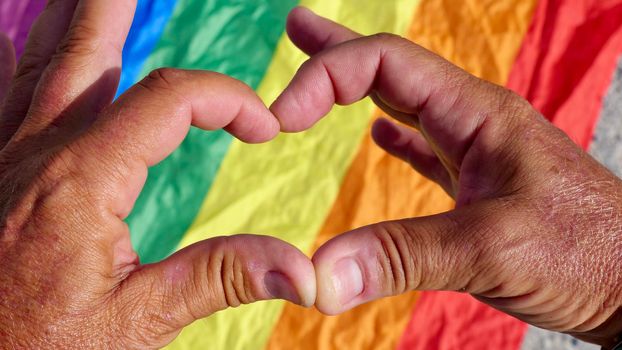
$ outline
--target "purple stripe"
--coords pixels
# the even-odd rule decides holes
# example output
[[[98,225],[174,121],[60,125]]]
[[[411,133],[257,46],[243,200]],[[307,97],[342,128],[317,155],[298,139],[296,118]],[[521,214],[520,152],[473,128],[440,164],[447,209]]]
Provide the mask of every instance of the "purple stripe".
[[[0,3],[0,30],[9,36],[13,40],[15,40],[21,20],[28,6],[30,1],[18,0],[5,0]]]
[[[13,42],[15,47],[17,56],[20,57],[23,52],[29,30],[37,16],[39,15],[45,6],[47,0],[2,0],[0,3],[0,31],[8,35]]]

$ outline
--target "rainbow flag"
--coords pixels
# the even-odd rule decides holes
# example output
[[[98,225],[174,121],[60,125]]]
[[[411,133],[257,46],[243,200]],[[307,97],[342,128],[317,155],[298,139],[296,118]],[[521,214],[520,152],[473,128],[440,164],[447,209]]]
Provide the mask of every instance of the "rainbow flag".
[[[574,140],[621,176],[622,170],[622,0],[234,0],[139,0],[136,16],[124,50],[120,93],[155,68],[167,66],[218,71],[246,82],[269,104],[278,95],[306,57],[284,36],[285,15],[299,4],[365,34],[390,31],[415,41],[478,76],[517,91]],[[263,145],[244,145],[223,131],[204,132],[193,128],[177,152],[150,170],[147,183],[128,221],[134,245],[143,262],[159,261],[183,246],[214,236],[239,233],[270,234],[292,243],[309,254],[337,233],[377,221],[432,214],[452,209],[454,203],[440,188],[375,146],[370,135],[370,124],[380,113],[369,99],[349,107],[338,107],[309,132],[283,135]],[[304,309],[275,300],[227,310],[190,325],[169,347],[173,349],[530,349],[591,348],[569,337],[539,330],[488,307],[463,294],[440,292],[414,292],[364,305],[337,317],[325,317],[313,309]],[[30,26],[45,4],[45,0],[2,0],[0,7],[0,29],[13,39],[19,55]]]

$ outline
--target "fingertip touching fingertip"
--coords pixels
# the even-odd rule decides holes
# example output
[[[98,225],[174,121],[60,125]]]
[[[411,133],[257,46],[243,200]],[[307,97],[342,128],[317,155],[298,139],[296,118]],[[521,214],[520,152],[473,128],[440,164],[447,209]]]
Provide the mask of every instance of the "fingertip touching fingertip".
[[[355,252],[346,252],[329,249],[324,249],[316,252],[312,260],[316,270],[317,292],[316,306],[319,311],[328,315],[335,315],[341,313],[367,301],[365,282],[366,279],[364,266],[361,265]]]
[[[316,302],[317,298],[317,279],[314,265],[309,258],[305,254],[305,259],[300,261],[302,265],[301,269],[305,272],[301,276],[304,276],[299,285],[299,292],[302,297],[300,305],[304,307],[309,307],[313,306]]]
[[[254,108],[247,107],[246,112],[246,116],[242,118],[236,118],[228,125],[224,129],[240,140],[246,143],[254,144],[267,142],[275,138],[280,133],[280,123],[274,114],[264,105],[260,104]]]
[[[322,279],[318,279],[318,293],[315,305],[318,310],[324,314],[329,315],[336,315],[344,312],[362,303],[364,301],[357,301],[358,297],[362,291],[360,282],[357,282],[362,278],[360,274],[349,271],[345,271],[345,275],[328,277],[323,275]]]
[[[283,299],[304,307],[310,307],[315,303],[316,297],[316,277],[314,267],[309,258],[294,246],[286,242],[269,238],[264,238],[262,249],[269,255],[266,257],[270,259],[269,266],[262,278],[263,285],[265,293],[267,299]],[[278,250],[278,255],[273,253]]]
[[[341,305],[348,305],[363,292],[364,288],[363,279],[363,272],[358,262],[353,257],[346,257],[336,262],[333,266],[331,279],[338,301]]]
[[[270,107],[270,110],[275,117],[279,125],[280,131],[286,133],[295,133],[303,131],[311,127],[304,118],[298,118],[299,113],[292,106],[287,103],[287,97],[281,97],[284,95],[280,95]]]
[[[265,125],[260,128],[264,129],[262,130],[253,129],[243,132],[234,131],[231,127],[227,127],[224,129],[244,143],[253,144],[259,144],[268,142],[276,138],[280,131],[279,123],[276,120],[274,123],[270,123],[270,125]]]
[[[282,273],[278,271],[270,271],[265,274],[264,279],[264,284],[266,291],[272,298],[277,299],[283,299],[299,305],[303,304],[303,299],[300,295],[287,276]]]
[[[293,303],[307,308],[313,306],[316,301],[316,286],[315,275],[311,270],[299,274],[291,278],[281,271],[268,271],[264,276],[263,282],[266,292],[270,298],[286,300]]]

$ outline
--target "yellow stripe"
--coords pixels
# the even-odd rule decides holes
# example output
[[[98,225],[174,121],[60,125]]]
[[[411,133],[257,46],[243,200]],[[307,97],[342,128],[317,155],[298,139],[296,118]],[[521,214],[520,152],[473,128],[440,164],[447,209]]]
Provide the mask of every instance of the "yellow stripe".
[[[349,107],[338,107],[311,130],[302,134],[282,135],[270,143],[259,145],[247,145],[237,141],[232,144],[211,189],[195,221],[182,241],[182,247],[207,238],[224,234],[249,233],[269,234],[287,241],[305,251],[309,250],[339,191],[344,174],[351,162],[375,107],[368,100]],[[259,349],[264,347],[284,304],[279,301],[271,301],[224,311],[193,324],[183,331],[170,348]],[[344,24],[362,33],[388,32],[401,33],[405,32],[417,2],[412,0],[368,1],[303,0],[302,4],[322,15]],[[266,75],[257,92],[268,103],[274,100],[306,58],[287,38],[282,38]]]
[[[502,84],[506,81],[510,69],[528,26],[537,0],[422,0],[407,37],[485,79]],[[361,226],[384,220],[430,215],[449,210],[453,207],[453,202],[440,187],[413,171],[408,164],[392,157],[375,145],[368,129],[357,155],[347,173],[336,201],[315,243],[316,248],[337,234]],[[320,314],[315,310],[308,310],[290,305],[286,306],[268,344],[268,350],[295,349],[395,349],[411,316],[412,309],[416,305],[418,293],[406,293],[396,297],[382,299],[358,307],[338,316],[329,317]]]

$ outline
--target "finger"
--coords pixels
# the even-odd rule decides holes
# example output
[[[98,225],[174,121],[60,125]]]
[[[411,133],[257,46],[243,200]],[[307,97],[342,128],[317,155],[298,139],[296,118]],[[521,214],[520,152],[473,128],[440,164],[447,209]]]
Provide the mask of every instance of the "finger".
[[[15,53],[14,48],[11,41],[7,36],[0,32],[0,107],[1,107],[9,85],[15,72]]]
[[[288,16],[287,25],[287,31],[288,35],[295,45],[308,55],[312,56],[326,49],[348,41],[362,37],[362,35],[338,24],[328,19],[315,15],[311,10],[300,6],[293,9]],[[373,94],[371,96],[375,104],[388,114],[406,124],[413,126],[411,116],[391,108]]]
[[[393,35],[382,34],[352,40],[327,48],[313,56],[299,70],[290,84],[270,108],[279,120],[283,131],[295,132],[309,128],[323,116],[327,114],[335,103],[345,105],[353,103],[371,94],[391,109],[409,117],[412,125],[417,125],[433,145],[447,154],[447,160],[454,168],[450,173],[456,173],[464,156],[484,121],[502,114],[500,105],[514,99],[508,97],[514,96],[503,89],[484,82],[470,75],[434,54],[402,38]],[[304,47],[322,48],[321,37],[338,37],[347,31],[344,27],[325,21],[308,21],[306,29],[298,25],[300,32],[291,34],[295,43],[306,37]],[[498,140],[504,139],[507,135],[499,133]],[[501,126],[508,129],[507,119]]]
[[[164,345],[171,340],[181,328],[196,320],[210,315],[219,310],[268,299],[283,299],[307,307],[314,305],[316,289],[314,268],[309,259],[296,248],[278,239],[266,236],[239,235],[210,239],[193,245],[182,250],[160,263],[148,265],[132,274],[123,283],[119,291],[122,312],[129,313],[121,315],[126,319],[137,320],[141,327],[132,331],[146,331],[156,337],[161,336]]]
[[[115,214],[123,218],[127,215],[142,186],[148,166],[154,165],[170,154],[183,140],[191,125],[208,130],[226,127],[237,137],[246,142],[261,142],[274,138],[279,132],[278,122],[251,88],[241,82],[221,74],[202,71],[187,71],[171,69],[160,69],[153,72],[141,82],[133,87],[108,108],[90,129],[74,144],[68,145],[71,152],[82,156],[76,161],[86,184],[92,188],[93,184],[102,184],[100,193],[110,194],[113,198],[105,197],[105,201],[112,200]]]
[[[30,112],[19,132],[21,138],[37,133],[51,126],[57,129],[64,129],[63,134],[83,130],[91,124],[97,114],[112,101],[117,88],[120,72],[123,46],[131,24],[137,0],[82,0],[77,3],[74,15],[68,30],[40,80],[32,102]]]
[[[334,22],[322,17],[317,16],[307,8],[299,6],[290,11],[287,20],[286,28],[288,35],[295,45],[307,54],[311,56],[329,47],[335,46],[340,43],[361,37],[361,35],[347,28],[339,26],[343,30],[331,30],[338,25]]]
[[[287,21],[287,31],[288,35],[294,44],[304,52],[312,56],[326,49],[348,41],[362,37],[362,35],[353,31],[330,20],[316,15],[310,10],[304,7],[297,7],[292,10],[289,15]],[[388,114],[393,117],[408,125],[417,126],[412,124],[412,116],[393,109],[380,99],[372,92],[371,96],[375,104]]]
[[[30,31],[24,52],[22,56],[1,114],[0,125],[0,147],[5,145],[21,124],[29,109],[36,86],[55,51],[60,41],[66,33],[78,0],[69,0],[65,1],[48,1],[47,5],[34,23]]]
[[[372,136],[374,140],[379,146],[390,154],[408,163],[416,170],[424,176],[439,184],[445,191],[451,195],[454,193],[452,182],[447,170],[431,148],[424,136],[420,133],[410,128],[396,124],[380,117],[372,126]]]
[[[357,229],[334,238],[321,247],[312,258],[316,271],[318,292],[316,306],[322,312],[328,314],[337,314],[369,301],[414,290],[459,290],[476,293],[491,288],[495,281],[474,281],[474,277],[478,275],[484,265],[490,276],[495,276],[495,264],[487,254],[493,242],[488,242],[479,234],[472,234],[483,232],[487,222],[485,214],[489,209],[476,208],[477,210],[462,210],[434,216],[381,223]]]

